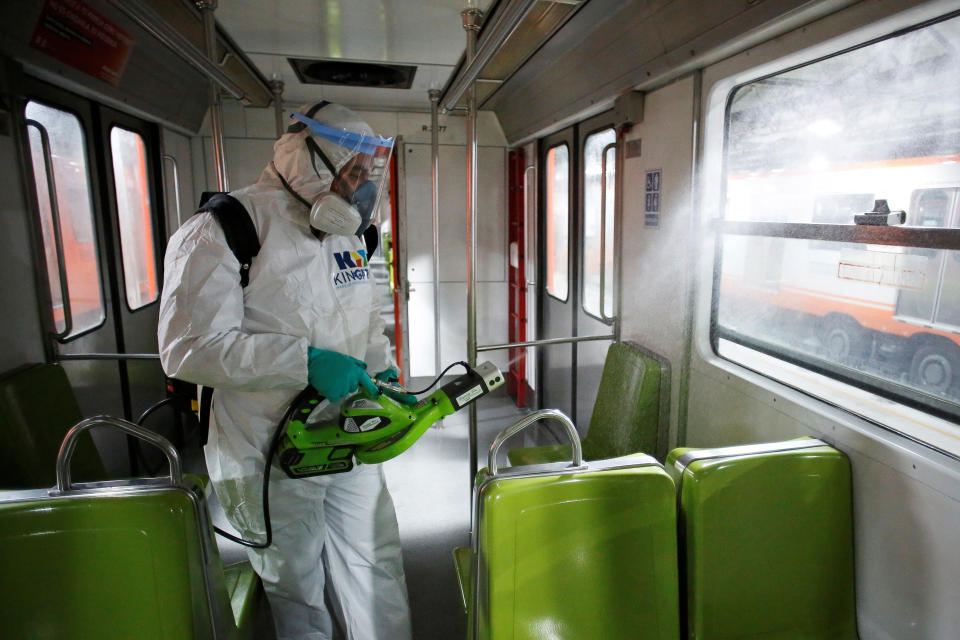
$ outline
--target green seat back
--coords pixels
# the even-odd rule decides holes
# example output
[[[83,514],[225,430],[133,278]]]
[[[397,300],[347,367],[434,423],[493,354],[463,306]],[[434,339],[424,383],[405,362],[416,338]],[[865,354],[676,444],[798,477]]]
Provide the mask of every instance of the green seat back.
[[[662,398],[661,387],[664,383],[664,364],[631,343],[613,343],[609,348],[604,365],[600,384],[587,435],[583,442],[584,457],[589,460],[605,459],[642,452],[662,458],[661,444],[665,442],[661,429],[661,404],[668,401],[667,397]]]
[[[559,637],[569,638],[677,640],[679,632],[675,483],[658,464],[570,474],[561,469],[558,473],[492,481],[479,494],[478,545],[482,573],[477,597],[479,640],[502,638],[525,640]]]
[[[45,639],[152,640],[213,637],[197,509],[205,508],[189,490],[167,486],[125,495],[71,495],[0,503],[0,599],[7,614],[0,616],[0,637]]]
[[[851,478],[849,461],[843,453],[829,446],[777,451],[784,443],[756,446],[767,451],[751,453],[739,446],[709,451],[721,455],[679,466],[677,462],[689,449],[672,450],[666,465],[677,481],[680,490],[682,562],[685,566],[689,637],[701,640],[748,638],[755,640],[827,639],[856,640]]]
[[[26,488],[49,487],[55,484],[56,459],[62,441],[67,431],[83,418],[64,370],[57,364],[41,364],[13,372],[0,379],[0,438],[3,442],[0,452],[0,488]],[[92,441],[83,438],[73,456],[73,478],[77,481],[102,480],[106,474]]]

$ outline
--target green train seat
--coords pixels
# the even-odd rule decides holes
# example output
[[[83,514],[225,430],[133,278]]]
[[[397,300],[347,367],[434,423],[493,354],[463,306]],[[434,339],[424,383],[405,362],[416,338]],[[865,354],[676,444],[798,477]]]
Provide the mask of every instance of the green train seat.
[[[468,637],[474,640],[502,639],[527,640],[558,637],[571,638],[676,640],[679,636],[679,588],[677,562],[675,485],[660,463],[649,456],[640,454],[607,460],[584,462],[576,430],[566,416],[552,409],[531,414],[499,434],[490,452],[489,466],[478,474],[474,497],[474,529],[471,548],[454,550],[468,617]],[[559,419],[571,440],[572,461],[497,470],[496,455],[506,439],[540,419]]]
[[[236,638],[251,639],[259,582],[249,566],[221,567],[202,487],[181,473],[178,451],[161,437],[131,423],[112,418],[100,417],[82,421],[68,433],[56,465],[56,488],[0,492],[0,600],[4,613],[0,618],[0,637],[117,640]],[[89,428],[107,424],[163,448],[170,465],[170,477],[129,479],[73,485],[69,466],[79,436]]]
[[[681,566],[685,575],[686,637],[702,640],[795,640],[807,639],[856,640],[851,475],[849,460],[843,453],[816,439],[803,438],[785,442],[706,449],[675,449],[669,454],[666,467],[679,489]]]
[[[586,459],[597,460],[618,457],[638,452],[648,453],[662,460],[666,452],[667,432],[669,424],[670,372],[669,362],[629,341],[611,344],[605,359],[599,388],[586,437],[583,441],[583,452]],[[561,444],[522,448],[508,451],[508,459],[513,466],[570,460],[570,445]]]
[[[55,482],[55,465],[59,448],[67,431],[83,418],[64,369],[58,364],[38,364],[18,369],[0,377],[0,438],[3,442],[0,452],[0,489],[21,489],[53,486]],[[86,440],[80,444],[74,457],[74,475],[81,481],[102,480],[107,475],[91,440]]]

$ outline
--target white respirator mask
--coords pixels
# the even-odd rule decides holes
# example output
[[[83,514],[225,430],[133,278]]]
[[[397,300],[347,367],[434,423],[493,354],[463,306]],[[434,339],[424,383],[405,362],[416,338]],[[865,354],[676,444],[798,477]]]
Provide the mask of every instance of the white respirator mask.
[[[354,235],[364,219],[358,210],[337,194],[330,192],[322,195],[312,204],[310,211],[310,226],[327,234],[348,236]]]

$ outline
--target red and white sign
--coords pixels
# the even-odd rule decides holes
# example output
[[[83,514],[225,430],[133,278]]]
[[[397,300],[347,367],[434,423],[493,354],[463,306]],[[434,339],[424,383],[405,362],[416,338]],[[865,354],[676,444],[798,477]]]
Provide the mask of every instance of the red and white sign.
[[[86,4],[83,0],[46,0],[30,40],[30,46],[62,62],[115,86],[119,84],[134,41],[125,31]]]

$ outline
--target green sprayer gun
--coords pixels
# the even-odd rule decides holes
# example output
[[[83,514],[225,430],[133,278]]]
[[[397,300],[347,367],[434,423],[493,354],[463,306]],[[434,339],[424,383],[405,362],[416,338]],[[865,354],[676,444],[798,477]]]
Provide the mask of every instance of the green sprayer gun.
[[[354,460],[370,464],[384,462],[407,450],[431,425],[475,401],[503,384],[503,375],[494,364],[485,361],[474,369],[460,362],[468,371],[412,405],[397,403],[384,392],[372,397],[364,390],[345,401],[341,407],[339,419],[311,425],[308,418],[325,400],[311,386],[299,394],[286,414],[283,433],[278,442],[277,457],[280,466],[290,478],[298,478],[346,472],[353,468]],[[403,393],[409,392],[398,386],[376,381],[381,390]]]

